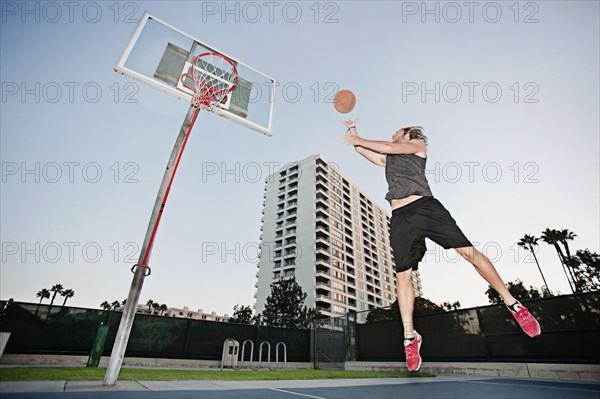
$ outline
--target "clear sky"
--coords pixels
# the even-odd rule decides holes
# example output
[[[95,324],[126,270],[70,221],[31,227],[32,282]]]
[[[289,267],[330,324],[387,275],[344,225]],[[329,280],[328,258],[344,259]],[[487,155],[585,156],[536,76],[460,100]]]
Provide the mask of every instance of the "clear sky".
[[[445,205],[469,239],[493,260],[504,280],[522,279],[527,286],[543,285],[535,264],[514,244],[525,234],[540,235],[545,228],[568,229],[578,234],[570,248],[599,251],[599,3],[595,1],[471,2],[413,2],[376,1],[240,3],[176,1],[124,2],[7,2],[1,2],[1,158],[2,162],[0,298],[35,302],[38,290],[60,283],[76,291],[70,305],[89,307],[126,298],[132,277],[129,269],[135,263],[168,157],[188,107],[185,103],[111,71],[144,9],[276,78],[281,85],[276,97],[274,131],[270,138],[206,113],[199,117],[184,154],[159,229],[151,260],[152,274],[145,283],[140,300],[231,314],[234,304],[253,305],[264,179],[274,168],[319,152],[384,208],[390,209],[384,198],[387,188],[382,168],[372,165],[343,143],[344,128],[329,99],[336,89],[349,88],[357,94],[357,107],[349,116],[358,119],[359,133],[369,139],[389,140],[395,129],[410,125],[422,125],[428,135],[428,178],[434,195]],[[487,304],[486,284],[466,261],[428,241],[429,252],[421,266],[424,296],[436,302],[460,301],[463,307]],[[537,254],[551,290],[570,292],[554,249],[542,243]]]

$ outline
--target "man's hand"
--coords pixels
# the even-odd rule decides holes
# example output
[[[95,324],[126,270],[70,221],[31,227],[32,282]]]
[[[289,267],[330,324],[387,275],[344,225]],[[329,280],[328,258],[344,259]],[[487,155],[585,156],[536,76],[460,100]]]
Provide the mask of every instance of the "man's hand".
[[[358,143],[361,138],[358,136],[356,128],[355,120],[346,120],[341,122],[348,128],[348,131],[344,138],[345,143],[349,145],[350,144],[355,146],[355,148],[358,144]]]
[[[356,120],[346,120],[341,122],[344,124],[347,128],[357,127],[356,126]]]

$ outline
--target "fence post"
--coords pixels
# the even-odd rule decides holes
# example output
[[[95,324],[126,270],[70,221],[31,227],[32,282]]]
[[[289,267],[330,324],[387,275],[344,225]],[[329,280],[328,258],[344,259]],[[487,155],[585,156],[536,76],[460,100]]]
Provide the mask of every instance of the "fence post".
[[[356,317],[354,314],[351,318],[349,311],[346,315],[346,326],[348,339],[347,340],[348,347],[347,356],[347,361],[357,361],[356,344]]]
[[[101,323],[98,329],[96,337],[89,355],[86,367],[98,367],[101,357],[104,351],[105,343],[108,334],[109,326],[108,324]]]
[[[311,322],[310,337],[310,346],[309,357],[310,355],[309,361],[313,364],[313,368],[316,369],[316,355],[315,357],[316,349],[316,345],[315,341],[316,335],[316,330],[318,321],[316,319]]]
[[[483,319],[481,315],[480,308],[476,306],[476,313],[480,330],[480,335],[482,339],[486,358],[487,361],[490,362],[492,361],[488,343],[486,333],[485,327]]]
[[[185,337],[184,344],[183,353],[183,357],[184,359],[187,358],[188,345],[189,343],[190,333],[192,321],[192,319],[188,319],[187,321]]]

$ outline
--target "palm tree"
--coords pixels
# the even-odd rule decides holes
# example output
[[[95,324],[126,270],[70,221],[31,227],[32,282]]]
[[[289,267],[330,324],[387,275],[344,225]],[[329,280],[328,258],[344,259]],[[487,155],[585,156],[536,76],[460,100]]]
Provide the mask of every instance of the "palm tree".
[[[158,303],[154,303],[153,302],[152,307],[154,309],[154,313],[155,315],[158,311],[160,307],[160,306]]]
[[[115,310],[119,307],[121,306],[121,302],[117,300],[115,302],[114,300],[111,304],[112,309]]]
[[[49,290],[45,288],[37,292],[36,297],[37,297],[41,298],[37,306],[35,314],[37,314],[42,301],[45,299],[50,298],[50,292]]]
[[[63,289],[63,285],[61,284],[56,284],[49,290],[54,293],[53,294],[50,305],[50,307],[52,307],[54,300],[58,293],[62,294]]]
[[[541,239],[549,245],[553,245],[558,255],[561,265],[566,276],[570,287],[573,293],[575,292],[573,285],[566,268],[564,260],[564,256],[560,247],[558,244],[559,241],[558,230],[548,228],[542,232]]]
[[[100,305],[103,310],[111,310],[112,306],[111,305],[108,301],[105,301],[100,304],[102,305]]]
[[[565,260],[565,264],[573,280],[576,290],[580,285],[578,280],[577,275],[573,269],[573,265],[578,263],[575,261],[571,260],[571,255],[568,243],[567,241],[572,241],[577,235],[567,229],[561,230],[556,230],[558,240],[563,246],[565,250],[566,254]]]
[[[155,302],[151,299],[149,299],[146,304],[148,307],[148,312],[151,313],[152,307],[154,303]]]
[[[538,245],[538,241],[539,239],[534,236],[526,234],[517,244],[522,247],[526,250],[531,252],[533,255],[539,271],[545,284],[546,290],[550,291],[547,283],[535,254],[535,249]]]
[[[161,313],[162,316],[168,309],[167,305],[165,304],[161,304],[158,309]]]
[[[71,289],[66,289],[61,292],[61,295],[65,298],[63,303],[62,306],[63,307],[64,307],[68,299],[73,297],[75,295],[75,291]]]

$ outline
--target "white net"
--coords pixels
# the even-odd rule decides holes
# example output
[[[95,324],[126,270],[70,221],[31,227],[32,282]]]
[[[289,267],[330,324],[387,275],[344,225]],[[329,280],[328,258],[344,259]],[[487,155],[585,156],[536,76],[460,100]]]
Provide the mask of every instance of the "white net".
[[[194,59],[194,63],[192,67],[192,77],[194,82],[195,88],[194,102],[196,106],[205,109],[210,109],[214,107],[227,102],[228,96],[234,89],[237,84],[238,78],[237,70],[233,62],[220,54],[211,52],[201,54]]]

